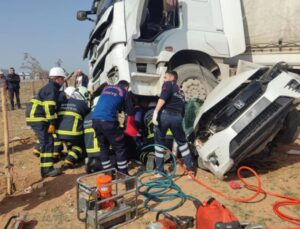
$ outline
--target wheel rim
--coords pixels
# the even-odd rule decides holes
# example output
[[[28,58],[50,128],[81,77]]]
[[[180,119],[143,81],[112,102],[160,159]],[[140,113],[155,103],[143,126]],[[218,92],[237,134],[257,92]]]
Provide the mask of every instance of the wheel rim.
[[[197,98],[203,101],[206,99],[208,92],[207,94],[207,89],[204,84],[199,78],[193,77],[186,79],[180,85],[185,94],[185,99],[188,100],[192,99],[193,98]]]

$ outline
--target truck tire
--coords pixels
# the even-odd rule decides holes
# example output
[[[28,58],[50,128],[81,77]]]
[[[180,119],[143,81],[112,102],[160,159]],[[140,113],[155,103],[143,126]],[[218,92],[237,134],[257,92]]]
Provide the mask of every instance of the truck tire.
[[[298,110],[294,109],[295,110],[290,111],[287,116],[283,127],[281,131],[278,134],[275,139],[275,142],[281,144],[290,144],[294,142],[297,138],[300,132],[300,113]]]
[[[174,69],[178,74],[178,83],[181,87],[185,94],[186,99],[187,101],[195,97],[203,101],[205,100],[207,96],[218,83],[218,81],[214,75],[207,69],[197,64],[185,64],[179,66]]]

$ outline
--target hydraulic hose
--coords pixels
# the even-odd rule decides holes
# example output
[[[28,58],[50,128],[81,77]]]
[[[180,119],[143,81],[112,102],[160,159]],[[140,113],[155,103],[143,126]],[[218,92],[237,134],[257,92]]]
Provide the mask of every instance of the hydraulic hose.
[[[176,176],[176,165],[177,167],[176,159],[173,153],[166,147],[161,145],[155,144],[150,144],[141,149],[143,150],[152,147],[159,146],[165,150],[165,153],[170,153],[172,160],[173,168],[172,172],[168,175],[164,173],[159,171],[145,170],[138,173],[138,184],[139,182],[138,189],[139,193],[145,197],[144,204],[145,208],[152,212],[166,212],[174,210],[178,208],[184,204],[186,200],[195,200],[200,201],[194,197],[185,194],[178,185],[175,184],[172,179]],[[161,202],[177,200],[175,199],[179,199],[178,203],[171,207],[166,208],[162,209],[154,208],[150,206],[150,202],[163,203]],[[147,181],[143,181],[143,178],[139,178],[144,174],[153,175],[158,174],[162,177],[159,179],[154,179]]]
[[[237,174],[238,177],[241,182],[249,189],[255,191],[255,193],[249,197],[243,198],[235,198],[231,196],[225,194],[207,185],[194,176],[188,173],[187,169],[185,167],[181,161],[177,159],[177,161],[180,165],[186,174],[191,177],[194,181],[207,189],[227,199],[229,199],[238,202],[249,202],[257,197],[260,193],[265,193],[263,194],[268,195],[285,199],[287,199],[287,201],[283,201],[277,202],[273,205],[273,210],[276,215],[282,219],[286,221],[294,224],[298,226],[300,226],[300,217],[296,217],[290,216],[281,212],[279,208],[283,206],[300,206],[300,199],[298,198],[293,197],[285,195],[269,192],[266,191],[262,189],[262,183],[260,178],[256,172],[251,168],[247,166],[243,166],[238,169]],[[241,175],[241,170],[246,170],[251,172],[255,177],[257,181],[257,186],[252,185],[246,182]]]
[[[290,196],[269,192],[265,191],[262,187],[262,183],[260,178],[256,171],[251,168],[247,166],[243,166],[238,169],[237,174],[238,178],[245,186],[247,188],[255,192],[254,194],[248,197],[244,198],[237,198],[227,195],[222,192],[207,185],[200,180],[194,176],[190,174],[183,164],[181,160],[177,159],[174,155],[169,149],[164,146],[156,144],[151,144],[153,145],[148,145],[141,150],[151,147],[159,146],[163,148],[165,152],[170,154],[172,158],[173,170],[170,175],[157,171],[147,170],[143,171],[138,174],[139,177],[144,174],[159,174],[165,179],[156,179],[144,182],[140,179],[137,181],[141,184],[137,187],[139,192],[146,197],[144,204],[145,208],[153,212],[164,212],[171,211],[183,205],[187,199],[194,200],[198,200],[197,198],[187,195],[181,190],[179,186],[175,184],[172,180],[175,176],[177,163],[181,166],[185,173],[193,179],[197,183],[214,193],[219,195],[225,198],[238,202],[249,202],[257,197],[260,193],[285,199],[288,199],[285,201],[276,202],[273,206],[273,210],[276,215],[282,219],[286,221],[294,224],[300,227],[300,217],[296,217],[290,216],[281,212],[279,208],[283,206],[300,206],[300,199]],[[157,209],[149,207],[149,202],[152,201],[159,203],[166,201],[174,200],[179,198],[180,199],[179,203],[169,208],[161,209]],[[257,185],[252,185],[245,181],[241,174],[243,170],[249,171],[256,177]],[[169,190],[174,190],[177,192],[165,193]]]

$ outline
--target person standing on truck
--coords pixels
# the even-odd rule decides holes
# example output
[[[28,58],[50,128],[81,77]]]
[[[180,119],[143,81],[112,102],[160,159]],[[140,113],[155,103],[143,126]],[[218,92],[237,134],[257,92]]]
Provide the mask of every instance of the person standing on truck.
[[[160,172],[164,172],[164,149],[161,147],[159,145],[164,145],[164,140],[166,136],[167,130],[170,129],[177,144],[185,165],[190,173],[194,175],[194,167],[191,154],[189,148],[185,133],[183,129],[182,123],[184,115],[185,109],[185,98],[183,93],[180,89],[177,83],[178,76],[176,71],[172,71],[168,70],[165,74],[161,92],[160,97],[153,113],[152,121],[154,125],[155,139],[155,144],[159,144],[155,147],[155,157],[156,169]]]
[[[116,155],[117,169],[123,173],[128,174],[127,162],[127,158],[125,145],[124,132],[120,127],[118,120],[118,112],[124,109],[125,101],[127,96],[127,92],[129,87],[129,83],[125,80],[121,80],[117,85],[111,86],[107,86],[104,88],[99,100],[92,114],[93,125],[99,144],[101,151],[100,158],[101,156],[101,162],[103,169],[107,169],[113,167],[110,159],[109,150],[111,144],[112,148]]]
[[[79,87],[72,93],[71,98],[68,99],[60,105],[58,113],[56,133],[58,140],[65,142],[68,146],[68,152],[66,157],[65,157],[63,166],[61,168],[63,171],[69,169],[74,168],[78,162],[84,158],[85,151],[84,147],[83,132],[83,122],[85,115],[90,111],[87,104],[89,95],[86,87]]]
[[[9,70],[9,74],[8,74],[6,79],[7,83],[7,86],[9,93],[10,102],[11,106],[11,110],[14,110],[14,94],[16,97],[16,101],[18,109],[21,109],[20,96],[19,97],[20,85],[20,77],[19,75],[15,73],[15,69],[12,66]]]
[[[59,90],[64,83],[66,76],[64,69],[57,67],[53,67],[49,73],[49,80],[48,84],[41,88],[36,96],[32,98],[26,108],[26,119],[27,125],[31,126],[38,138],[40,146],[40,161],[41,177],[52,177],[60,175],[62,171],[53,167],[53,153],[54,141],[52,136],[55,132],[55,127],[56,111],[59,101]]]
[[[86,87],[88,87],[89,80],[87,75],[84,74],[81,70],[82,69],[77,69],[75,72],[75,77],[76,75],[75,82],[75,86],[76,88],[81,86]]]

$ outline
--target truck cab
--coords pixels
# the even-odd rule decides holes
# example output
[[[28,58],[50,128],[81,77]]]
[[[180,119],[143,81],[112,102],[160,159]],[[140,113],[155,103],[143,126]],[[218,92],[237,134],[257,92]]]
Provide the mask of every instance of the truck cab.
[[[197,97],[204,101],[209,92],[218,84],[218,78],[222,72],[223,59],[235,56],[245,51],[245,40],[240,0],[128,0],[94,0],[90,11],[78,11],[78,19],[82,20],[86,18],[87,12],[94,17],[95,25],[85,49],[84,57],[89,59],[90,69],[89,76],[91,80],[89,87],[94,90],[106,81],[113,84],[121,80],[127,80],[130,84],[132,92],[137,95],[146,96],[159,96],[163,75],[167,69],[177,70],[179,77],[179,83],[185,92],[187,99]]]

